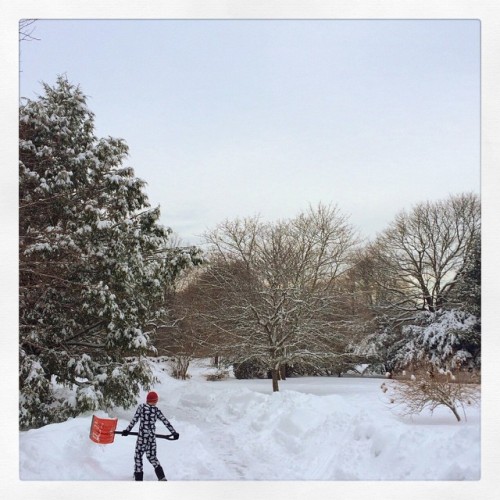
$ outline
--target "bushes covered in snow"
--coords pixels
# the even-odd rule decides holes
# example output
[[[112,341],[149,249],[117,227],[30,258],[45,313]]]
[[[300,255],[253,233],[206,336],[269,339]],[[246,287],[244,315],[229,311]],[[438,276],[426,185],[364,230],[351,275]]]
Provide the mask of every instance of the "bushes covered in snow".
[[[418,315],[414,324],[403,327],[403,345],[396,355],[397,365],[404,368],[409,365],[416,365],[429,364],[435,367],[454,370],[462,368],[480,369],[480,333],[478,317],[463,311],[453,310],[449,311],[441,310],[437,312],[422,312]]]

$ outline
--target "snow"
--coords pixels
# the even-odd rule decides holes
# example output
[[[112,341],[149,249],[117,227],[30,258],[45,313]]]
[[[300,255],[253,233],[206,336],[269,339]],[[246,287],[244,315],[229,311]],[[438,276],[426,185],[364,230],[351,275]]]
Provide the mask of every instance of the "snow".
[[[170,378],[166,364],[154,364],[155,374],[161,381],[153,388],[160,396],[159,406],[180,434],[179,441],[158,440],[158,456],[170,481],[227,480],[293,480],[322,481],[413,480],[474,481],[480,479],[480,408],[468,408],[466,418],[460,424],[446,408],[411,418],[399,416],[380,388],[385,379],[358,377],[313,377],[293,378],[281,382],[279,393],[272,393],[270,380],[238,380],[232,377],[222,381],[206,381],[206,375],[215,371],[206,361],[200,361],[190,368],[192,379],[181,381]],[[56,480],[132,481],[135,438],[117,435],[112,445],[97,445],[88,438],[92,418],[91,413],[60,423],[20,433],[20,479],[31,481]],[[123,429],[133,416],[136,407],[95,414],[118,418],[118,429]],[[155,480],[154,471],[145,458],[144,480]],[[165,433],[164,425],[158,422],[157,433]]]
[[[111,221],[98,221],[97,224],[97,228],[100,229],[106,229],[111,227],[112,225]]]

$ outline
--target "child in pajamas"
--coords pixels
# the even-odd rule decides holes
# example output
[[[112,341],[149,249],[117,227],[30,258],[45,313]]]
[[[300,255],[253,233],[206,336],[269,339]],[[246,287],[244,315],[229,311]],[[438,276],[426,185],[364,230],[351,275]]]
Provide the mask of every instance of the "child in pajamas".
[[[139,405],[133,418],[127,428],[122,432],[122,436],[127,436],[140,418],[140,423],[134,458],[135,464],[134,476],[136,481],[143,481],[143,456],[145,452],[147,458],[152,465],[159,480],[167,481],[162,467],[156,456],[156,445],[155,430],[156,420],[160,419],[174,436],[174,439],[178,439],[179,435],[161,411],[156,405],[158,401],[158,396],[156,392],[149,392],[146,399],[146,404]]]

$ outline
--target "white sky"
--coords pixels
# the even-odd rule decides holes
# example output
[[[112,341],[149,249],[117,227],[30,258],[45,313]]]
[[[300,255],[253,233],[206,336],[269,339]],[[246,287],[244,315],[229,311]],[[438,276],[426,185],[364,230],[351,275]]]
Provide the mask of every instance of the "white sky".
[[[450,194],[480,190],[480,22],[476,20],[295,20],[39,20],[34,35],[41,40],[21,45],[20,95],[31,98],[42,92],[41,81],[53,84],[58,74],[66,74],[71,83],[80,84],[96,117],[96,135],[122,137],[130,147],[129,162],[138,177],[145,179],[150,202],[162,208],[162,223],[173,228],[185,243],[199,243],[198,235],[225,219],[259,214],[266,220],[292,216],[318,202],[337,204],[363,236],[370,238],[385,228],[398,211],[421,201],[446,198]]]

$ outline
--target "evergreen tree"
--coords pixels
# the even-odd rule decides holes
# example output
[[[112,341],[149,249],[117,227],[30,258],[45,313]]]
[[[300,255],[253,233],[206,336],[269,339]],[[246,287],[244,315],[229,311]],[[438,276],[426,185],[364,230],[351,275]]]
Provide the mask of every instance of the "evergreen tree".
[[[481,240],[479,234],[474,241],[471,250],[465,260],[463,267],[458,274],[455,280],[455,285],[451,290],[447,297],[447,306],[452,307],[459,308],[468,312],[479,318],[481,317]]]
[[[395,356],[396,364],[401,369],[408,367],[415,368],[423,366],[439,370],[458,370],[466,368],[479,371],[481,362],[480,356],[481,348],[480,330],[477,317],[464,311],[456,310],[442,310],[435,312],[423,311],[418,315],[413,324],[402,327],[403,341]]]
[[[163,308],[165,293],[182,269],[200,262],[197,248],[173,249],[168,246],[170,230],[158,224],[159,209],[150,207],[142,180],[135,177],[132,168],[122,166],[128,151],[124,140],[107,137],[99,139],[94,135],[94,115],[87,107],[86,98],[79,88],[60,76],[54,86],[44,85],[44,95],[35,100],[25,100],[20,107],[19,221],[20,299],[20,425],[25,428],[61,420],[84,411],[119,405],[126,407],[134,404],[141,386],[147,389],[153,380],[145,355],[152,352],[152,336],[156,321],[167,313]]]

